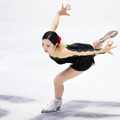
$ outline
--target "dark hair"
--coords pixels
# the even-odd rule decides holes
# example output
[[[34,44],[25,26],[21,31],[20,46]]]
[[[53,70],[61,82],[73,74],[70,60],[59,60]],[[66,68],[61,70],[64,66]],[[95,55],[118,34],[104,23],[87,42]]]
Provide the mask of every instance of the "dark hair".
[[[57,33],[52,31],[49,31],[47,32],[43,35],[42,40],[45,39],[49,39],[55,46],[57,42],[58,44],[58,37]]]

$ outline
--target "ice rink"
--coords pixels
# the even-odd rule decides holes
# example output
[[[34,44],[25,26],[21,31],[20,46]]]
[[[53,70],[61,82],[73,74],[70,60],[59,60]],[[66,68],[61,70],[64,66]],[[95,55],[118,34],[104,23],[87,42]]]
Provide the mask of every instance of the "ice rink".
[[[68,12],[72,16],[64,16],[60,17],[60,22],[58,28],[56,32],[62,37],[62,42],[68,44],[77,42],[82,43],[92,43],[94,40],[99,39],[105,35],[108,31],[113,30],[120,30],[120,0],[0,0],[0,120],[120,120],[120,73],[119,69],[120,65],[120,32],[116,37],[111,39],[111,41],[114,41],[114,45],[118,47],[112,50],[114,55],[104,54],[96,55],[95,60],[96,64],[88,70],[79,76],[66,82],[64,85],[65,87],[65,91],[63,97],[63,105],[60,111],[52,113],[41,114],[41,109],[54,98],[54,91],[53,80],[56,74],[63,70],[69,66],[69,64],[59,65],[50,59],[48,55],[43,50],[41,44],[41,39],[43,34],[48,31],[55,15],[57,11],[61,8],[61,4],[63,3],[66,5],[67,3],[71,4],[72,10]]]

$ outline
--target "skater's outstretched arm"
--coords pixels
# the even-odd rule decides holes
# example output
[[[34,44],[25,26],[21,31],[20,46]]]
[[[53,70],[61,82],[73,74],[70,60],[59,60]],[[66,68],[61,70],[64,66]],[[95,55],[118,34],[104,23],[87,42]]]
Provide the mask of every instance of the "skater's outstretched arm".
[[[57,29],[59,22],[59,18],[60,16],[65,15],[69,16],[71,15],[67,13],[68,10],[72,10],[70,9],[70,5],[68,3],[65,8],[63,4],[62,3],[62,8],[57,12],[52,24],[49,30],[50,31],[55,31]]]
[[[75,55],[80,56],[85,56],[99,54],[105,53],[112,54],[112,53],[113,52],[109,51],[117,46],[112,47],[113,43],[112,41],[110,44],[110,41],[105,45],[106,46],[101,49],[94,49],[86,51],[82,51],[80,52],[68,50],[67,48],[63,49],[60,53],[61,54],[56,55],[56,57],[61,58],[65,58],[70,57]]]

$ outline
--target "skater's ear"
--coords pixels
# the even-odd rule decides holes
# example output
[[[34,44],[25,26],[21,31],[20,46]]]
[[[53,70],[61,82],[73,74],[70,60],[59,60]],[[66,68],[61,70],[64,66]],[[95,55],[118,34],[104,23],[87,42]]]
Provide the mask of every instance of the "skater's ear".
[[[59,45],[60,44],[56,43],[55,47],[58,47]]]

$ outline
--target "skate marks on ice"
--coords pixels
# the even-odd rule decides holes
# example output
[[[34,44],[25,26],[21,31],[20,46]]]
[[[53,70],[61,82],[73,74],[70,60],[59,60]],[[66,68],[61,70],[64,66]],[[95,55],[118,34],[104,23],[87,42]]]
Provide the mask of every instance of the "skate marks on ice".
[[[114,120],[115,116],[116,117],[120,119],[120,103],[116,102],[106,102],[98,101],[100,102],[96,101],[82,101],[74,100],[69,102],[65,104],[64,103],[61,109],[61,111],[54,112],[48,113],[40,113],[42,114],[30,120],[62,120],[60,119],[68,120],[68,117],[71,120],[75,120],[76,118],[76,120],[81,118],[82,120],[83,118],[90,119],[88,118],[93,119],[98,119],[102,118],[106,120],[110,118],[114,118],[112,119]]]
[[[0,101],[3,100],[1,101],[5,101],[13,103],[24,103],[34,101],[33,99],[23,97],[15,96],[1,95],[0,96]]]
[[[0,110],[0,118],[5,116],[8,115],[9,112],[7,110],[1,109]]]
[[[0,101],[2,101],[9,102],[14,104],[15,103],[19,103],[17,104],[21,103],[25,103],[30,102],[35,100],[23,97],[15,96],[4,95],[0,95]],[[8,110],[2,109],[0,107],[0,118],[5,116],[9,114],[10,112],[11,111],[6,111]],[[3,109],[3,106],[2,107]]]

